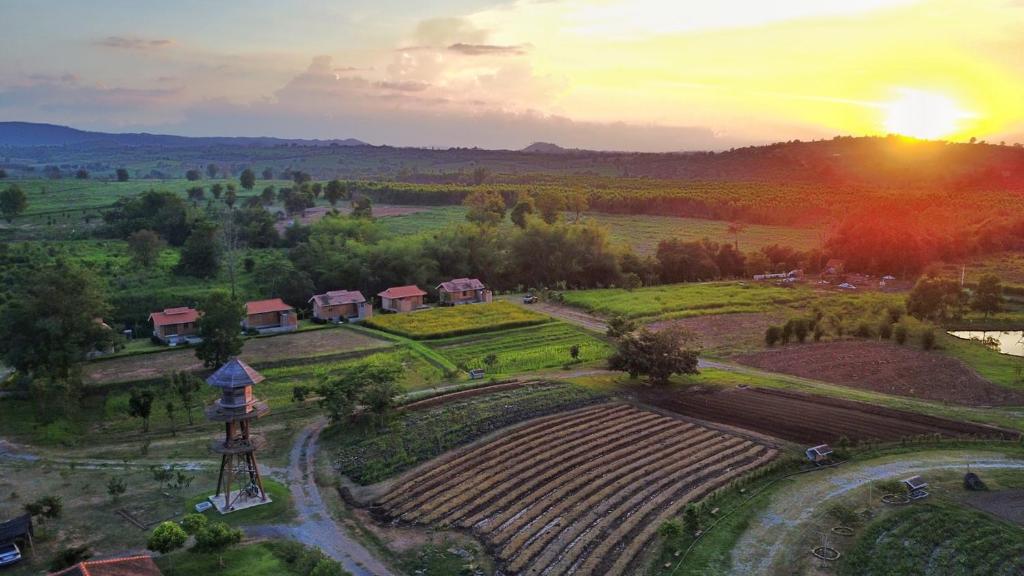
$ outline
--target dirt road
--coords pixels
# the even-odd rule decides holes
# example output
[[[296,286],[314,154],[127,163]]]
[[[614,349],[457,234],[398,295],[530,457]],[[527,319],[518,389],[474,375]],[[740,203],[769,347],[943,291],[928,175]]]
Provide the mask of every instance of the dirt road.
[[[897,479],[938,470],[988,470],[1024,470],[1024,460],[1008,458],[996,452],[937,451],[927,453],[890,456],[794,477],[775,492],[768,507],[752,520],[732,551],[732,563],[731,574],[739,575],[760,574],[773,574],[773,567],[785,565],[785,552],[793,550],[795,541],[809,528],[816,515],[827,509],[833,500],[877,480]],[[779,568],[780,573],[786,573],[785,569]]]
[[[275,525],[247,528],[246,532],[251,536],[289,538],[320,549],[328,556],[340,562],[345,570],[357,576],[389,576],[394,573],[348,534],[344,528],[332,518],[315,481],[315,460],[319,436],[326,424],[326,420],[320,419],[305,428],[299,435],[292,448],[290,455],[287,482],[291,491],[297,516],[296,525]]]

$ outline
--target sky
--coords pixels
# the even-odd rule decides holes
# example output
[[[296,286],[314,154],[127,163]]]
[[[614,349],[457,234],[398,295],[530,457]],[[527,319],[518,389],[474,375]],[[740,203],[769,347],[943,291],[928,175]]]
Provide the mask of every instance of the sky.
[[[307,138],[356,138],[375,144],[404,146],[520,148],[538,140],[587,149],[658,151],[716,149],[778,141],[892,133],[953,140],[1024,141],[1024,0],[431,0],[261,0],[91,1],[0,0],[0,120],[47,122],[101,131],[143,131],[189,135]]]

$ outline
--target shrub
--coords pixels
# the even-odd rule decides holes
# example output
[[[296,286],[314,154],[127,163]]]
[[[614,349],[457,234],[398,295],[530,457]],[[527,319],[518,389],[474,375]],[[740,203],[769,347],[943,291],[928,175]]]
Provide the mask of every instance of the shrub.
[[[881,339],[887,340],[891,338],[893,331],[892,324],[890,324],[888,320],[884,319],[879,323],[878,330],[878,334]]]
[[[220,551],[228,547],[241,541],[243,535],[241,530],[233,528],[222,522],[216,522],[208,524],[196,533],[195,538],[196,538],[194,547],[197,551],[204,552],[211,552]]]
[[[820,342],[824,335],[825,335],[825,331],[820,324],[814,327],[813,334],[813,338],[815,342]]]
[[[905,344],[908,338],[908,328],[903,324],[901,323],[896,325],[893,331],[893,336],[895,341],[900,345]]]
[[[660,535],[667,540],[678,538],[683,533],[683,527],[680,521],[676,519],[671,519],[662,523],[658,530]]]
[[[808,321],[801,319],[793,320],[793,333],[794,335],[800,343],[804,343],[809,332]]]
[[[865,321],[861,321],[857,326],[854,332],[854,336],[858,338],[871,338],[874,336],[874,332],[870,324]]]
[[[934,330],[931,328],[926,328],[921,332],[920,336],[920,340],[922,349],[927,350],[931,350],[935,347],[936,341],[936,336]]]
[[[163,554],[167,554],[184,546],[188,536],[181,526],[171,521],[165,521],[156,527],[147,542],[147,549],[155,551]]]
[[[197,513],[189,513],[181,520],[181,526],[187,534],[194,535],[207,526],[209,522],[207,516]]]
[[[782,329],[777,326],[771,326],[766,330],[765,337],[765,341],[768,347],[772,347],[781,340],[782,336]]]
[[[781,337],[780,341],[784,344],[788,344],[793,334],[793,324],[790,322],[788,322],[782,326],[781,333]]]

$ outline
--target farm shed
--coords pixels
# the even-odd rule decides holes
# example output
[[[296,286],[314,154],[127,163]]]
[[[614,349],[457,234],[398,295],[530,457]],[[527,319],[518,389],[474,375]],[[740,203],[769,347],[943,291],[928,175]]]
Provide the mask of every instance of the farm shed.
[[[834,451],[831,448],[828,444],[822,444],[806,449],[805,454],[808,460],[814,463],[821,463],[829,460]]]
[[[247,330],[254,330],[260,333],[286,332],[296,330],[298,326],[298,319],[294,309],[279,298],[246,302],[246,316],[242,324],[243,328]]]
[[[28,513],[0,523],[0,545],[21,542],[27,542],[31,547],[34,533],[31,517]]]
[[[196,334],[199,312],[195,309],[188,307],[178,307],[174,308],[167,308],[160,312],[152,312],[148,318],[153,325],[153,336],[166,343],[176,343],[188,336]]]
[[[342,320],[351,321],[359,321],[372,317],[372,305],[366,302],[365,298],[359,291],[337,290],[315,295],[308,301],[313,304],[313,317],[318,320],[328,322],[338,322]]]
[[[381,299],[381,309],[386,311],[395,312],[407,312],[424,307],[424,299],[426,292],[414,285],[405,285],[407,286],[392,287],[377,294]]]
[[[151,557],[147,555],[140,555],[130,557],[114,558],[103,560],[87,560],[66,569],[50,574],[50,576],[162,576],[162,573]]]
[[[459,278],[443,282],[437,286],[440,305],[453,305],[475,303],[484,303],[492,301],[492,294],[478,278]]]

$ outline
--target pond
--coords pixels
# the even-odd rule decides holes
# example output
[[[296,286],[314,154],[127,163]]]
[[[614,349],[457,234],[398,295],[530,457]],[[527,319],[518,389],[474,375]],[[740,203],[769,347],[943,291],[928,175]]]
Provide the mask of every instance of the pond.
[[[1024,357],[1024,331],[949,331],[948,334],[961,339],[977,340],[984,343],[994,350],[1004,354]]]

